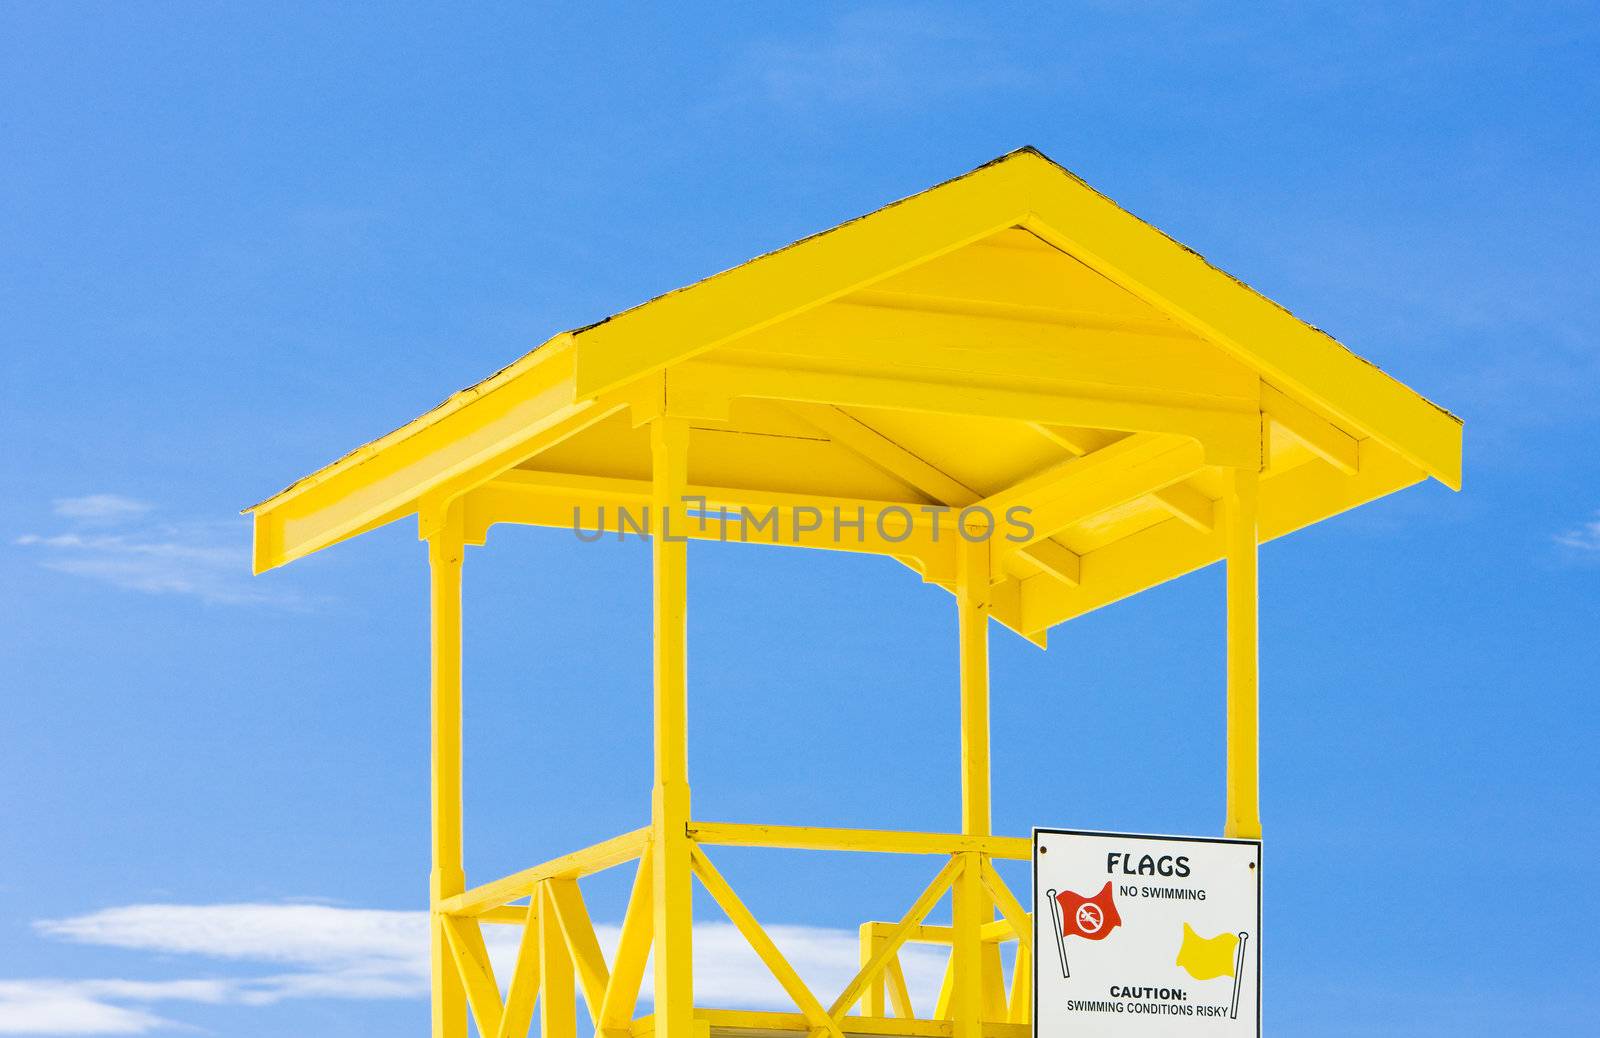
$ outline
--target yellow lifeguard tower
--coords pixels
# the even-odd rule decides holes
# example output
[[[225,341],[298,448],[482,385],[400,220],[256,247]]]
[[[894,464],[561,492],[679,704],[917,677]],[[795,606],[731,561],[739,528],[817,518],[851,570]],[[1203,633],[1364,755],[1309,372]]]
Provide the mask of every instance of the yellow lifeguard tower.
[[[544,1038],[575,1036],[578,992],[603,1038],[743,1037],[1024,1038],[1030,1033],[1031,934],[1027,913],[990,862],[1030,857],[1029,839],[990,833],[987,618],[1043,645],[1050,626],[1219,560],[1226,560],[1228,621],[1226,835],[1257,837],[1257,544],[1430,477],[1459,488],[1462,426],[1453,416],[1094,191],[1039,153],[1027,148],[885,208],[551,341],[435,409],[254,506],[256,570],[264,571],[414,513],[432,566],[432,1029],[436,1038],[466,1034],[469,1014],[483,1036],[524,1036],[537,1009]],[[932,833],[807,828],[704,821],[691,808],[686,746],[686,536],[885,554],[953,594],[959,618],[962,832]],[[463,553],[498,522],[568,527],[583,523],[614,531],[654,520],[654,783],[649,826],[512,875],[467,888],[461,848],[460,595]],[[860,973],[829,1002],[809,989],[713,865],[708,847],[730,845],[929,855],[933,877],[897,921],[862,924]],[[794,1014],[695,1006],[690,902],[697,879],[794,999]],[[608,962],[597,941],[577,881],[634,859],[639,863],[618,946]],[[898,957],[907,940],[949,944],[951,960],[937,1006],[913,1007]],[[523,927],[516,966],[503,992],[484,948],[482,923]],[[643,973],[654,952],[654,1014],[635,1017]],[[949,892],[953,925],[927,925],[929,910]],[[999,945],[1018,942],[1008,987]]]

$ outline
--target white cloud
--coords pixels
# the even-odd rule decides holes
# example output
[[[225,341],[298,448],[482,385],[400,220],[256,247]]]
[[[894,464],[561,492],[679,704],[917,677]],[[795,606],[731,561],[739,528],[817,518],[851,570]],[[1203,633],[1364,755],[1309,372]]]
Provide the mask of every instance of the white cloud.
[[[1596,517],[1578,526],[1559,535],[1555,539],[1558,544],[1568,548],[1586,552],[1600,552],[1600,513],[1596,513]]]
[[[78,497],[57,499],[52,502],[54,515],[65,518],[88,521],[118,521],[141,515],[150,511],[152,506],[145,502],[112,493],[100,493]]]
[[[298,597],[251,575],[248,526],[243,522],[145,522],[152,505],[114,494],[95,494],[54,501],[53,514],[70,521],[70,529],[49,534],[31,533],[16,538],[15,545],[38,553],[43,568],[103,582],[120,589],[150,594],[193,596],[211,604],[272,604],[290,606],[302,604]]]
[[[0,981],[0,1034],[45,1035],[97,1035],[142,1034],[167,1026],[167,1021],[142,1009],[121,1006],[105,1000],[108,985],[118,982]]]
[[[0,980],[0,1034],[140,1034],[179,1026],[142,1008],[152,1002],[264,1005],[291,999],[406,999],[426,997],[429,989],[427,919],[424,912],[341,908],[323,905],[242,903],[209,905],[129,905],[34,924],[38,934],[53,939],[159,955],[275,965],[281,969],[220,978],[144,982],[113,980]],[[697,1000],[731,1008],[793,1010],[793,1005],[739,933],[728,923],[699,922],[695,927]],[[825,1003],[844,987],[857,969],[858,941],[854,931],[774,924],[766,929],[791,963]],[[913,997],[925,1009],[930,1008],[943,972],[946,952],[912,944],[901,955]],[[509,977],[516,953],[517,927],[486,926],[486,940],[501,984]],[[615,947],[620,927],[599,923],[596,933],[608,956]],[[641,998],[650,1000],[652,976],[647,970]]]

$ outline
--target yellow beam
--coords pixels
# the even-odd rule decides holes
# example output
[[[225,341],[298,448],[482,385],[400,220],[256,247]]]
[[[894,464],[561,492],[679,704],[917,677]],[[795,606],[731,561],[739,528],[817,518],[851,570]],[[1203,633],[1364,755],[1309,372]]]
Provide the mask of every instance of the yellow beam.
[[[694,871],[704,886],[800,1010],[812,1028],[823,1031],[833,1038],[845,1038],[838,1023],[821,1004],[754,917],[699,847],[690,845]]]
[[[1259,475],[1254,469],[1232,469],[1223,508],[1227,561],[1227,803],[1225,836],[1256,839],[1261,835],[1258,784],[1258,528]]]
[[[660,417],[650,423],[652,458],[652,507],[657,535],[652,538],[654,638],[654,781],[652,819],[653,875],[652,880],[656,1031],[660,1038],[694,1038],[692,951],[692,902],[691,845],[685,830],[691,814],[687,766],[686,635],[687,589],[687,544],[659,534],[672,516],[680,529],[688,529],[682,501],[687,487],[688,425],[682,418]]]
[[[963,834],[988,837],[991,833],[991,802],[988,634],[990,581],[990,544],[986,542],[963,542],[960,547],[957,592],[960,679],[962,826]],[[975,884],[979,877],[975,873],[968,878]]]
[[[1209,465],[1257,464],[1259,460],[1259,412],[1254,404],[1246,408],[1219,398],[1186,398],[1175,394],[1132,390],[1103,393],[1062,389],[1047,391],[1025,385],[989,384],[973,380],[934,380],[917,370],[889,370],[869,375],[701,359],[684,362],[674,370],[674,379],[700,381],[703,393],[794,402],[822,403],[845,407],[870,407],[1139,432],[1153,432],[1192,438],[1203,444]]]
[[[1020,621],[1023,631],[1039,632],[1220,560],[1226,555],[1220,526],[1211,532],[1200,531],[1174,518],[1084,554],[1082,585],[1072,589],[1048,578],[1036,577],[1023,582]],[[1426,479],[1427,474],[1374,440],[1363,441],[1359,474],[1329,481],[1322,466],[1304,465],[1282,473],[1268,473],[1262,482],[1269,490],[1260,501],[1259,536],[1262,541],[1273,539]]]
[[[1257,376],[1254,370],[1172,322],[1164,323],[1170,334],[1082,327],[1051,320],[1049,311],[1035,310],[1025,316],[966,313],[970,300],[950,300],[945,309],[927,310],[860,304],[871,296],[858,294],[737,340],[705,357],[784,365],[817,370],[853,371],[865,374],[902,368],[924,377],[1016,382],[1042,389],[1082,387],[1096,392],[1163,391],[1185,399],[1231,401],[1237,406],[1255,401]],[[1055,293],[1071,292],[1070,287],[1057,285]]]
[[[1023,226],[1250,365],[1276,385],[1318,401],[1337,420],[1370,433],[1417,466],[1453,488],[1460,487],[1461,422],[1369,363],[1363,362],[1332,337],[1296,318],[1291,312],[1263,296],[1080,183],[1076,185],[1050,160],[1031,154],[1017,157],[1027,188],[1029,215]]]
[[[540,996],[538,1000],[540,1023],[540,1038],[576,1038],[576,1006],[573,964],[561,929],[557,910],[552,901],[547,885],[541,884],[537,896],[539,900],[540,954]]]
[[[489,909],[504,905],[528,895],[542,882],[549,879],[577,879],[615,866],[638,857],[650,838],[650,828],[642,828],[613,838],[542,864],[480,886],[442,901],[438,910],[451,914],[478,915]]]
[[[640,859],[625,913],[613,962],[613,967],[601,1006],[598,1030],[605,1034],[627,1029],[633,1016],[653,939],[653,851],[647,844]]]
[[[885,1015],[885,1007],[887,988],[884,976],[881,974],[867,981],[860,999],[861,1015],[871,1017],[880,1017]],[[872,923],[862,923],[858,929],[859,965],[864,968],[872,962],[881,945],[881,939],[877,935]]]
[[[913,902],[899,922],[882,934],[876,942],[872,957],[865,963],[827,1011],[832,1020],[840,1020],[859,1001],[866,988],[885,970],[889,963],[898,961],[899,949],[958,877],[960,870],[960,859],[952,856]]]
[[[555,908],[562,933],[575,967],[580,988],[593,1023],[599,1027],[604,997],[610,976],[590,918],[576,880],[568,879],[553,879],[546,882],[549,903]]]
[[[956,854],[971,851],[1009,860],[1031,860],[1032,848],[1029,838],[985,835],[950,834],[692,821],[688,825],[689,837],[699,844],[926,855]]]
[[[1032,928],[1029,914],[1024,910],[998,872],[989,861],[985,860],[981,862],[981,878],[987,892],[1000,912],[1007,931],[1014,936],[1022,946],[1032,948]]]
[[[936,574],[953,567],[950,530],[935,540],[933,514],[923,511],[926,501],[879,501],[706,485],[684,485],[682,492],[696,508],[703,499],[708,514],[687,517],[681,498],[677,499],[671,534],[692,539],[771,544],[873,553],[921,559]],[[598,529],[610,534],[637,531],[622,524],[617,510],[626,508],[631,522],[642,521],[648,509],[652,523],[659,522],[659,513],[651,506],[650,485],[646,481],[518,469],[509,472],[472,492],[467,498],[467,528],[480,534],[494,523],[510,522],[572,529],[577,520],[587,536]],[[741,509],[747,509],[751,521],[741,522]],[[724,522],[718,509],[727,508],[730,516]]]
[[[1261,389],[1261,408],[1274,423],[1281,426],[1319,457],[1348,475],[1356,474],[1359,466],[1358,440],[1272,385],[1263,382]]]
[[[1013,974],[1009,1000],[1007,1019],[1012,1024],[1029,1024],[1032,1016],[1032,995],[1031,991],[1032,967],[1032,949],[1030,945],[1019,944],[1013,964]]]
[[[304,556],[378,524],[413,512],[426,497],[459,494],[464,476],[485,479],[592,424],[620,406],[618,400],[580,400],[574,395],[571,350],[556,342],[488,380],[458,394],[427,415],[363,447],[252,508],[255,522],[254,567],[258,573]]]
[[[984,504],[996,517],[1024,507],[1035,538],[1042,538],[1106,511],[1185,480],[1205,466],[1202,449],[1195,442],[1139,433],[1078,458],[1067,460],[984,500]],[[1001,555],[1017,550],[1018,544],[1003,539],[995,543]]]
[[[465,878],[462,866],[461,721],[461,571],[464,552],[460,503],[447,505],[434,520],[435,532],[429,541],[431,656],[431,735],[430,772],[432,872],[430,877],[431,931],[431,1023],[433,1038],[465,1038],[467,1005],[459,971],[453,967],[444,905],[464,888]]]
[[[540,918],[541,899],[536,893],[523,913],[523,925],[514,972],[506,993],[498,1030],[492,1038],[525,1038],[530,1027],[538,993],[541,973],[540,956],[541,927]]]
[[[903,1020],[911,1020],[917,1018],[901,961],[897,956],[890,959],[885,968],[885,972],[890,1002],[895,1016]]]
[[[455,964],[464,986],[473,1017],[481,1035],[495,1035],[500,1031],[503,1008],[500,994],[482,937],[478,922],[474,919],[459,917],[445,917],[443,923]]]
[[[952,908],[954,939],[952,946],[952,983],[949,1009],[955,1024],[954,1038],[981,1038],[984,1003],[981,928],[991,910],[981,884],[979,855],[973,851],[961,854],[962,870],[953,887]]]
[[[836,443],[850,450],[888,474],[937,502],[959,509],[978,503],[983,495],[952,477],[857,418],[829,404],[790,404],[791,410]],[[1060,579],[1074,584],[1078,581],[1081,559],[1065,546],[1046,538],[1016,554],[1029,563],[1019,571],[1013,562],[1007,567],[1014,577],[1026,578],[1041,569]]]
[[[843,295],[1017,223],[1025,215],[1008,166],[997,163],[983,171],[947,183],[941,191],[924,193],[878,212],[870,220],[850,222],[825,234],[768,254],[678,292],[668,294],[578,333],[577,389],[582,396],[598,393],[690,354],[710,348]]]
[[[1198,530],[1207,531],[1214,526],[1214,501],[1187,484],[1179,483],[1154,492],[1153,497],[1170,512]],[[1077,456],[1090,454],[1124,438],[1128,435],[1097,430],[1039,424],[1035,423],[1032,427],[1052,442]]]
[[[912,928],[905,937],[906,943],[919,943],[949,945],[954,942],[954,929],[949,925],[923,924]],[[1002,918],[984,924],[979,931],[981,940],[985,943],[1002,943],[1018,938],[1010,922]],[[862,924],[871,928],[880,940],[893,924],[876,921]]]

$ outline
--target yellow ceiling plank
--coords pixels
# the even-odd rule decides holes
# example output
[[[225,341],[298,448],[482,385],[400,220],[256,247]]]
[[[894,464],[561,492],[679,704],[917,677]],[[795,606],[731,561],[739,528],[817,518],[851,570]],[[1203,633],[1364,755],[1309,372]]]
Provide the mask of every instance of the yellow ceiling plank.
[[[1221,465],[1258,465],[1260,456],[1259,414],[1253,410],[1196,407],[1158,393],[1103,394],[1050,392],[928,380],[909,372],[896,376],[887,375],[879,365],[870,376],[693,359],[678,366],[676,377],[698,379],[731,396],[967,415],[1048,424],[1088,426],[1134,432],[1160,432],[1192,438],[1203,444],[1209,463]]]
[[[800,403],[790,405],[796,414],[838,443],[854,451],[913,488],[944,505],[961,508],[977,503],[981,495],[858,419],[830,405]],[[1030,564],[1028,571],[1020,573],[1006,565],[1013,576],[1029,577],[1039,566],[1061,579],[1076,583],[1078,570],[1077,556],[1063,546],[1047,539],[1018,554]]]
[[[1012,508],[1025,507],[1037,537],[1046,537],[1096,514],[1140,498],[1189,477],[1205,463],[1198,443],[1139,433],[1078,459],[1072,459],[985,500],[984,504],[997,516],[1009,515]],[[1000,551],[1016,550],[1007,543]]]
[[[1355,474],[1358,466],[1358,440],[1316,414],[1312,410],[1264,381],[1261,388],[1262,409],[1272,421],[1283,427],[1316,455],[1346,474]]]
[[[1199,531],[1177,519],[1172,519],[1083,555],[1083,579],[1076,589],[1038,576],[1025,581],[1022,590],[1022,625],[1031,632],[1046,629],[1222,559],[1224,546],[1220,530]],[[1263,543],[1426,479],[1427,473],[1383,446],[1364,440],[1359,473],[1345,477],[1314,466],[1303,466],[1281,474],[1269,474],[1262,480],[1258,535]]]
[[[1214,523],[1215,501],[1186,483],[1181,483],[1156,491],[1152,496],[1174,516],[1201,530],[1210,530]],[[1126,434],[1034,423],[1033,428],[1052,441],[1075,455],[1081,456],[1103,447]]]
[[[1214,345],[1192,337],[1179,338],[966,314],[860,306],[846,301],[825,306],[733,341],[706,357],[756,363],[749,353],[797,358],[801,366],[862,371],[881,364],[930,377],[991,377],[1064,388],[1100,386],[1166,393],[1204,405],[1218,397],[1229,407],[1258,402],[1258,376]]]

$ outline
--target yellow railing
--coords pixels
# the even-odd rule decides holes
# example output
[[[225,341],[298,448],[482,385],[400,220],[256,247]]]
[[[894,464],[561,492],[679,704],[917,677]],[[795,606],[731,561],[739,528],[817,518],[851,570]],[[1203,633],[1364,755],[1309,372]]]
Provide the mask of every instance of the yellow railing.
[[[813,1038],[846,1038],[846,1031],[905,1036],[950,1034],[958,954],[976,956],[981,1018],[989,1031],[1030,1023],[1032,940],[1030,917],[993,866],[991,859],[1029,860],[1032,844],[1027,838],[705,822],[688,823],[690,869],[795,1004],[800,1015],[722,1010],[696,1010],[700,1026],[806,1031]],[[651,881],[651,829],[630,832],[440,901],[437,909],[478,1030],[487,1038],[519,1038],[527,1034],[537,1005],[543,1038],[575,1038],[576,997],[580,990],[597,1036],[625,1038],[648,1031],[650,1022],[633,1020],[654,931]],[[708,857],[707,846],[735,846],[939,856],[948,858],[897,922],[868,922],[860,925],[860,970],[827,1006],[811,990]],[[577,880],[632,860],[639,862],[615,954],[607,965]],[[907,943],[945,944],[953,950],[932,1016],[916,1016],[899,954]],[[966,949],[959,927],[926,923],[933,906],[965,880],[981,891],[985,920],[972,931]],[[480,923],[516,924],[524,927],[514,972],[503,998],[484,946]],[[999,945],[1014,940],[1018,945],[1008,992]]]

